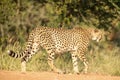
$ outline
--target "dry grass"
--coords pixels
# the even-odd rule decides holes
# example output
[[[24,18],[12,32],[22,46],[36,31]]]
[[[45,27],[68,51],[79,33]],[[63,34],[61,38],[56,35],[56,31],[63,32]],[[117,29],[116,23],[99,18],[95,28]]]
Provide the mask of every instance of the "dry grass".
[[[120,48],[115,46],[111,51],[107,46],[109,45],[105,43],[101,43],[98,45],[94,45],[92,44],[93,47],[88,52],[86,56],[88,58],[89,62],[89,73],[108,74],[106,75],[116,75],[120,76],[120,58],[119,51],[120,53]],[[7,50],[10,49],[14,50],[14,51],[18,52],[22,50],[23,50],[19,44],[18,42],[17,44],[11,45],[8,46],[5,51],[0,50],[0,65],[1,63],[0,68],[2,70],[19,70],[20,72],[20,59],[16,59],[12,58],[7,55]],[[27,64],[27,70],[30,71],[50,71],[50,68],[47,63],[47,54],[45,50],[41,51],[39,51],[32,59],[31,58]],[[71,55],[68,53],[61,55],[56,55],[59,57],[56,57],[55,64],[57,67],[67,72],[67,73],[72,72],[72,66]],[[79,70],[82,71],[84,67],[83,63],[79,60]]]

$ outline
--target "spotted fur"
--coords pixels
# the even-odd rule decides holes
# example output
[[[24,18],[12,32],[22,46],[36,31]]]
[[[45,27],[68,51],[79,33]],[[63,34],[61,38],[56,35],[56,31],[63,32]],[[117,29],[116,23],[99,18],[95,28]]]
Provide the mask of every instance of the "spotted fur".
[[[62,73],[62,71],[58,69],[54,66],[54,55],[56,54],[60,54],[69,51],[71,54],[72,55],[73,69],[75,73],[79,73],[78,66],[78,64],[77,59],[79,58],[83,63],[85,67],[84,71],[87,72],[88,67],[88,63],[85,57],[85,51],[87,50],[88,44],[89,44],[91,40],[96,40],[97,42],[102,38],[101,31],[93,28],[84,29],[82,28],[75,28],[71,29],[55,28],[41,27],[37,27],[30,33],[28,41],[26,47],[25,51],[23,53],[17,54],[14,51],[10,50],[9,49],[8,53],[11,57],[20,58],[21,58],[21,68],[24,73],[26,70],[26,63],[28,60],[30,58],[38,51],[40,47],[45,48],[48,54],[48,63],[50,66],[55,72]]]

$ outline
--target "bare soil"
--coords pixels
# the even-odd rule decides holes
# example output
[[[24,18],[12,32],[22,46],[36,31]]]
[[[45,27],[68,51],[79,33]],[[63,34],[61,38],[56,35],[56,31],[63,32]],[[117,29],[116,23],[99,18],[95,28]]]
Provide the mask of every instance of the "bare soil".
[[[30,72],[22,73],[19,71],[8,71],[0,70],[0,80],[120,80],[120,77],[118,76],[110,76],[106,75],[92,74],[78,74],[80,75],[76,74],[59,74],[51,72]]]

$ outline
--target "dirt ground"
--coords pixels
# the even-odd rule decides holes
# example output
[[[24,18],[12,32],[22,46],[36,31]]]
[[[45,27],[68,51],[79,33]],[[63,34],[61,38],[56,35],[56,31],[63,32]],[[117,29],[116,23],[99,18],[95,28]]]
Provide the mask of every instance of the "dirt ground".
[[[120,80],[120,77],[116,76],[108,76],[104,75],[92,74],[78,74],[80,75],[74,74],[59,74],[51,72],[30,72],[22,73],[19,71],[6,71],[0,70],[0,80]]]

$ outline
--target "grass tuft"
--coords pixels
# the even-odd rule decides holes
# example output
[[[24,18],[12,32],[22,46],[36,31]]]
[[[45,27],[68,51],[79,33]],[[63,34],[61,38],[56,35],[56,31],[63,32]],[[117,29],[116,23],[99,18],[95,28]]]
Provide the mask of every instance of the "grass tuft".
[[[120,53],[120,48],[116,46],[112,49],[112,50],[107,47],[109,45],[105,43],[100,43],[102,44],[96,45],[92,44],[93,47],[89,50],[87,52],[86,57],[88,58],[89,64],[89,68],[88,72],[91,73],[96,73],[100,74],[113,75],[120,76],[120,56],[119,51]],[[21,69],[20,59],[15,59],[10,57],[7,53],[8,50],[13,50],[18,53],[22,51],[24,47],[23,45],[21,49],[21,45],[18,43],[17,43],[13,45],[8,45],[5,51],[2,51],[1,47],[0,50],[0,70],[16,70],[20,71]],[[48,55],[45,50],[41,51],[40,51],[29,60],[27,64],[27,71],[49,71],[51,70],[47,62],[47,57]],[[56,55],[55,63],[56,67],[62,69],[62,70],[68,72],[66,73],[73,72],[72,67],[73,69],[72,64],[72,62],[71,55],[68,53],[60,55]],[[78,59],[79,63],[79,69],[81,73],[84,67],[83,63],[79,60]]]

